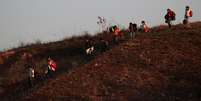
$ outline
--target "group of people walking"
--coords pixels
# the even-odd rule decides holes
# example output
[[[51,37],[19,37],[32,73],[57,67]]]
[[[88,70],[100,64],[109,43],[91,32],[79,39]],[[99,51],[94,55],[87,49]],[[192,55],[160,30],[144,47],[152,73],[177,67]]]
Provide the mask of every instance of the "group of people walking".
[[[172,9],[168,8],[167,11],[166,15],[164,16],[165,20],[165,23],[167,23],[170,29],[172,26],[172,21],[175,21],[176,19],[176,14]],[[185,11],[183,22],[183,24],[187,25],[188,27],[189,25],[189,19],[193,16],[193,12],[191,8],[188,6],[186,6]]]
[[[143,21],[145,20],[141,21],[141,25],[138,27],[136,23],[134,23],[130,22],[129,25],[127,32],[128,30],[128,34],[130,38],[134,38],[136,36],[137,32],[142,32],[146,33],[149,32],[149,28],[145,21]],[[114,38],[114,42],[118,42],[119,39],[123,36],[124,36],[125,33],[121,32],[120,28],[116,25],[113,26],[109,28],[110,34],[111,32]]]
[[[129,36],[132,38],[134,38],[136,34],[138,31],[143,32],[149,32],[149,28],[145,21],[143,21],[145,20],[141,21],[141,25],[138,27],[136,23],[134,23],[130,22],[129,25],[128,29],[129,33]],[[176,19],[176,14],[172,9],[168,8],[167,11],[167,12],[164,17],[165,19],[165,23],[167,23],[169,28],[173,27],[172,26],[172,21],[175,21]],[[191,8],[188,6],[186,6],[185,11],[183,22],[183,24],[189,26],[189,19],[193,16],[193,12]],[[124,34],[122,33],[121,32],[118,26],[116,25],[115,25],[111,27],[110,26],[109,30],[112,34],[113,32],[114,40],[116,41]]]
[[[34,62],[32,54],[28,52],[24,52],[22,56],[23,59],[25,59],[25,68],[27,69],[28,79],[28,83],[30,87],[33,87],[35,83],[33,82],[35,82],[36,74],[36,65],[34,63],[36,62]],[[45,69],[45,73],[43,73],[47,76],[45,77],[52,77],[50,78],[54,77],[54,73],[56,72],[57,68],[57,64],[53,59],[49,57],[47,60],[47,65]]]
[[[33,84],[35,77],[35,65],[33,63],[32,56],[33,55],[29,53],[25,53],[24,52],[23,57],[25,57],[27,64],[26,63],[25,67],[28,68],[29,77],[28,81],[30,86],[33,86]],[[138,27],[136,23],[132,23],[132,22],[129,23],[128,32],[129,36],[131,39],[135,37],[137,32],[141,32],[145,33],[149,32],[149,28],[145,21],[141,21],[141,25]],[[47,60],[47,71],[46,69],[45,74],[49,76],[49,77],[53,77],[54,74],[57,69],[57,64],[53,59],[49,57]],[[114,43],[118,43],[120,37],[124,36],[120,29],[117,25],[116,25],[109,27],[109,32],[112,33]],[[176,20],[176,14],[172,9],[168,8],[167,11],[166,15],[164,17],[165,19],[165,23],[167,23],[170,29],[172,26],[172,21]],[[94,52],[96,47],[94,46],[92,41],[87,39],[85,43],[85,52],[87,56],[89,56],[93,55]],[[186,6],[185,13],[184,17],[183,24],[188,25],[189,23],[189,18],[193,16],[193,14],[192,9],[188,6]],[[101,44],[101,48],[104,48],[103,51],[108,48],[108,42],[102,39],[100,40]]]

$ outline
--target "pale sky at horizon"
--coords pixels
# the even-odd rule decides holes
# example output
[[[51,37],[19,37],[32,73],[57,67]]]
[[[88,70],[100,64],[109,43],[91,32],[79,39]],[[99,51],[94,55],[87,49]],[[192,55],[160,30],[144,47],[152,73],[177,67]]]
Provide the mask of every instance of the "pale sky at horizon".
[[[101,16],[105,17],[108,23],[115,23],[124,25],[127,27],[129,22],[135,22],[139,24],[141,20],[147,21],[150,26],[154,26],[159,25],[164,23],[163,17],[166,12],[166,8],[172,8],[176,12],[177,16],[176,23],[180,23],[183,19],[184,14],[185,6],[188,5],[193,8],[194,15],[192,19],[194,21],[201,21],[201,7],[200,9],[201,0],[0,0],[0,51],[6,49],[18,46],[22,42],[34,42],[37,40],[45,41],[49,41],[60,40],[68,36],[79,35],[81,32],[86,31],[93,33],[97,32],[99,30],[99,26],[97,24],[97,17]]]

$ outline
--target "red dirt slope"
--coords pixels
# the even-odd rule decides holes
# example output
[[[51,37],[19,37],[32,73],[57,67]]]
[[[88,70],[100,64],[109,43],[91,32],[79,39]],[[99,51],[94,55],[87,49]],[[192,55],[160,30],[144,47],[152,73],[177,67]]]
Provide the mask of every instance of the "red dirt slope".
[[[192,24],[192,28],[186,28],[182,25],[178,25],[171,29],[163,28],[153,28],[152,32],[138,35],[135,39],[129,41],[121,44],[108,51],[94,60],[87,64],[82,67],[78,67],[73,69],[70,73],[61,75],[57,78],[39,89],[23,99],[26,100],[50,100],[95,101],[191,101],[201,101],[201,52],[200,54],[201,46],[201,22],[197,22]]]

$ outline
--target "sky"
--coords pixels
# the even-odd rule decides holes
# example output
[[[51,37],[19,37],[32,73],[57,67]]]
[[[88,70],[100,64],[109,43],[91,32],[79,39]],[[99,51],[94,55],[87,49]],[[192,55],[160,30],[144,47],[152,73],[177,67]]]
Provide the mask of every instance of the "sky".
[[[201,7],[200,9],[201,0],[0,0],[0,51],[18,46],[22,43],[31,43],[35,42],[39,40],[43,42],[55,41],[63,39],[67,37],[78,35],[82,34],[85,31],[92,33],[99,31],[99,27],[97,24],[98,19],[96,18],[99,16],[106,17],[107,23],[114,24],[119,24],[123,25],[127,27],[129,22],[135,22],[140,25],[141,20],[146,20],[149,26],[154,26],[164,24],[163,16],[165,15],[167,7],[173,9],[176,13],[176,19],[175,24],[180,23],[183,19],[184,14],[185,6],[188,5],[193,8],[194,15],[192,21],[201,21]]]

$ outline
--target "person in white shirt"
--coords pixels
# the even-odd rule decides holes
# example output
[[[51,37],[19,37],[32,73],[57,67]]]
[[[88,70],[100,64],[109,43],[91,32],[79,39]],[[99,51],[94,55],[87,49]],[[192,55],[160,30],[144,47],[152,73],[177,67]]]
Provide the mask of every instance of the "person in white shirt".
[[[186,6],[185,12],[184,19],[183,23],[185,24],[189,24],[189,18],[193,16],[193,14],[192,9],[188,6]]]

